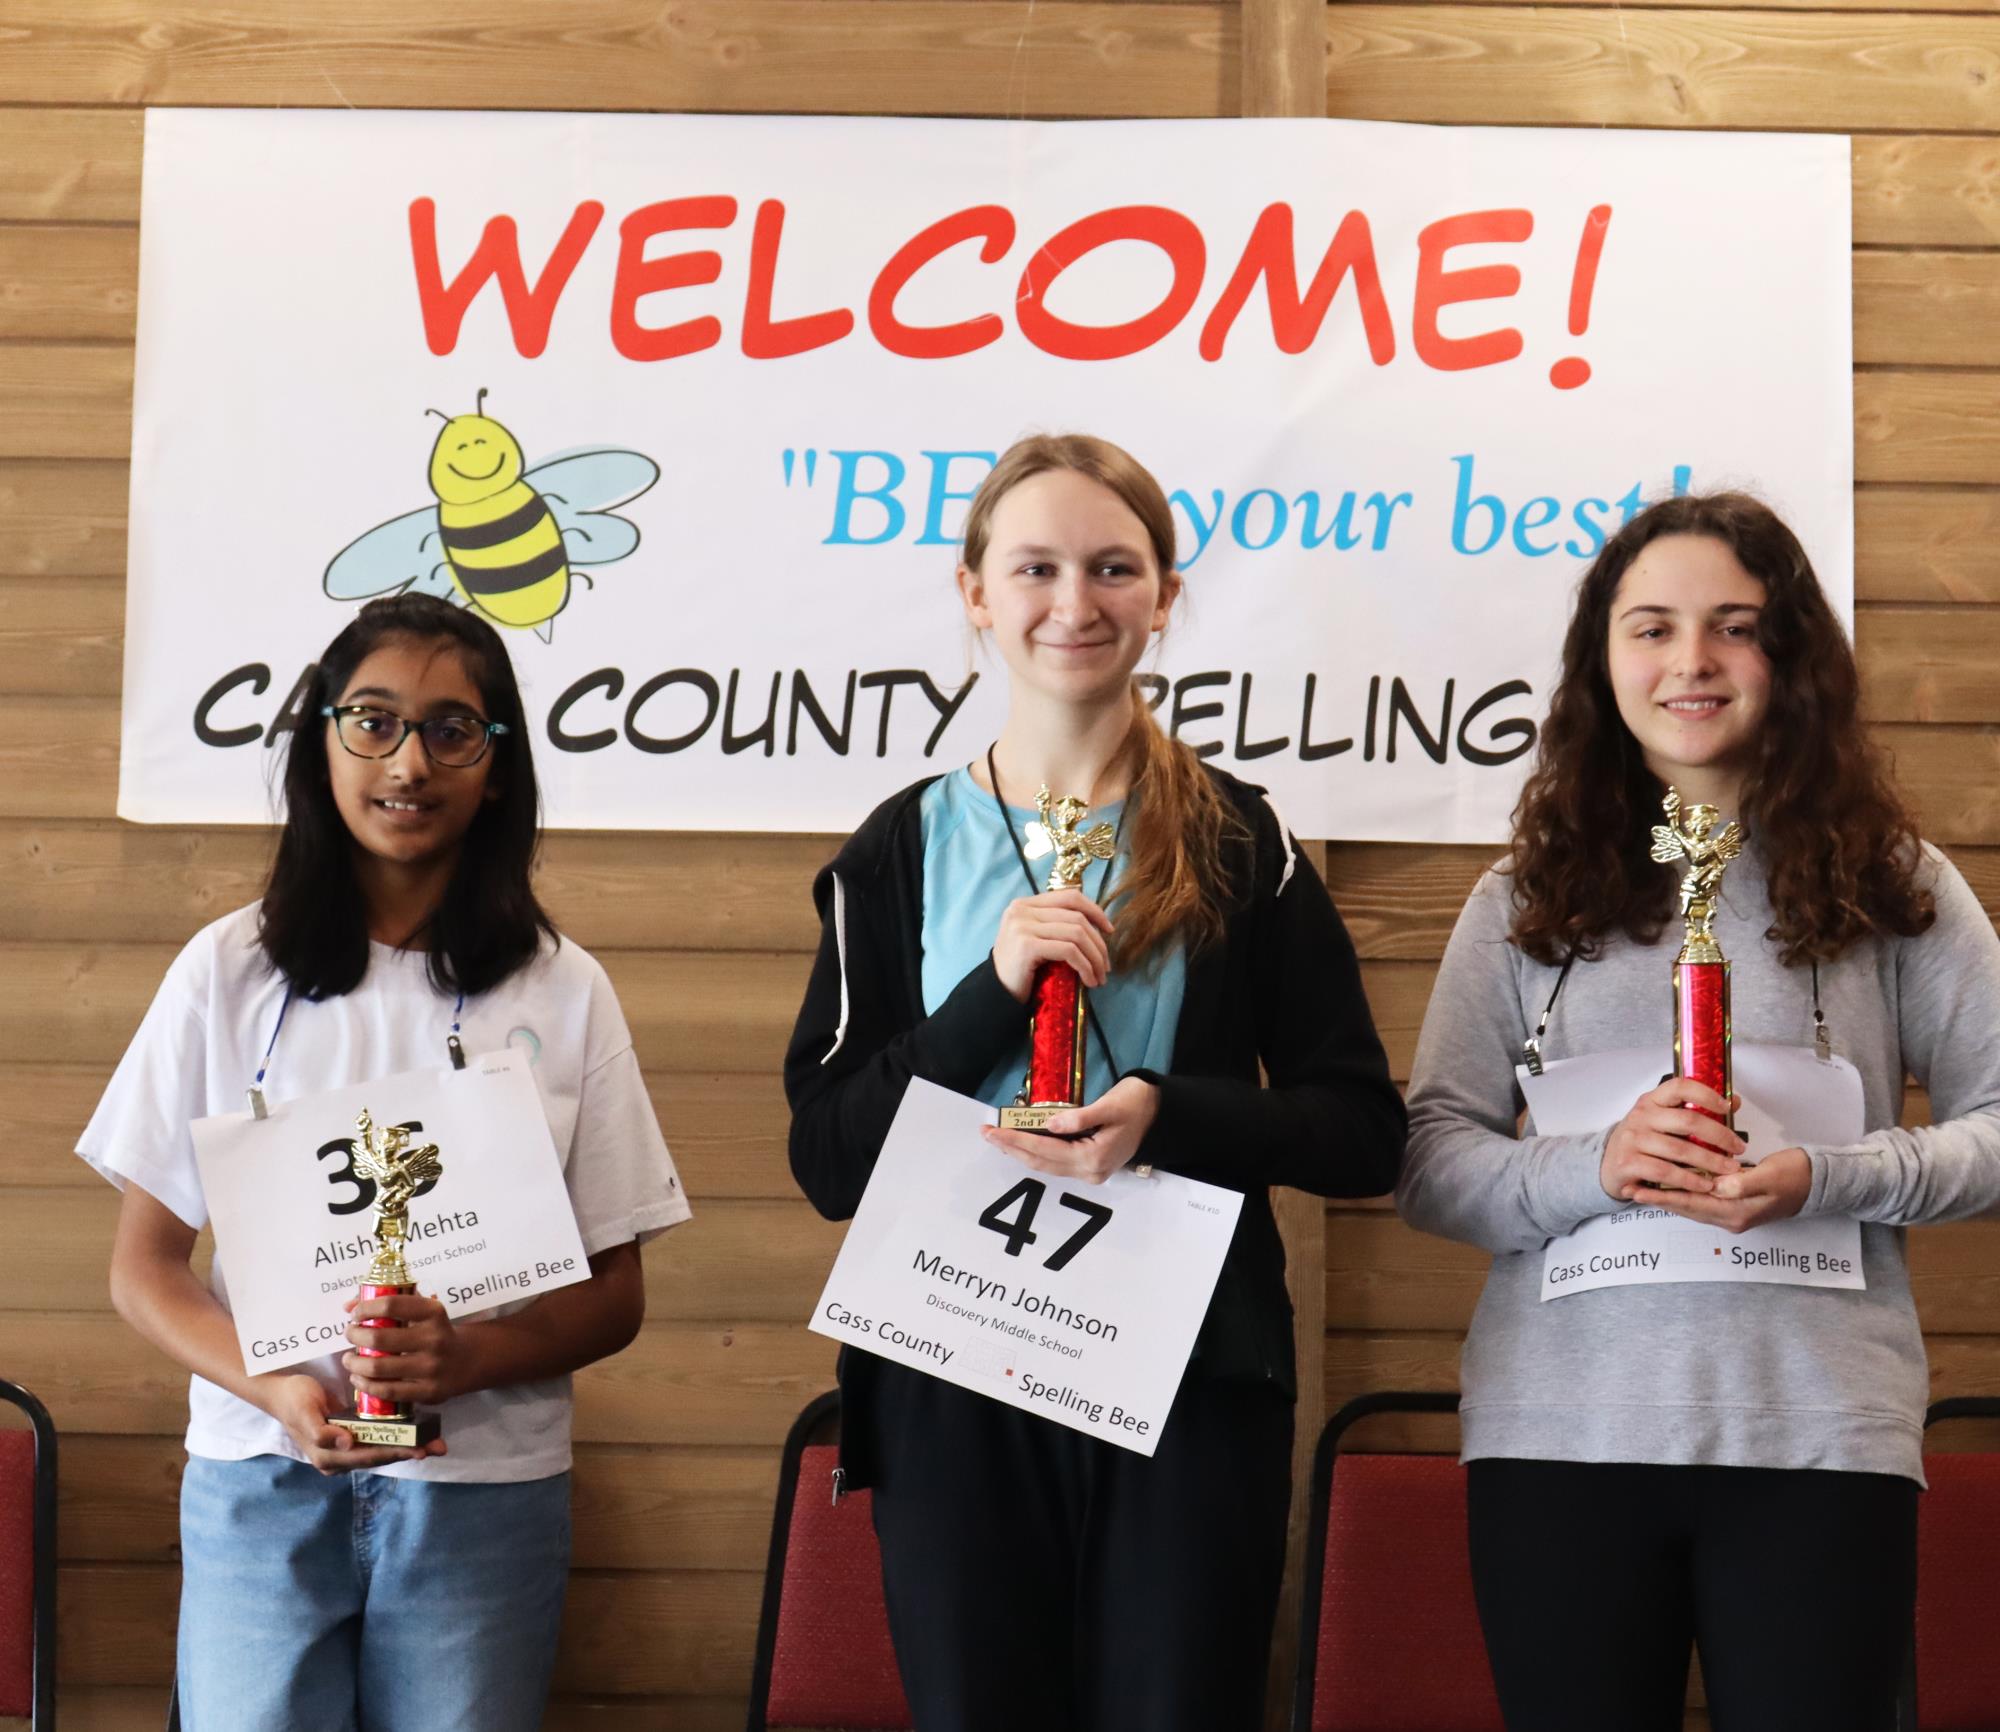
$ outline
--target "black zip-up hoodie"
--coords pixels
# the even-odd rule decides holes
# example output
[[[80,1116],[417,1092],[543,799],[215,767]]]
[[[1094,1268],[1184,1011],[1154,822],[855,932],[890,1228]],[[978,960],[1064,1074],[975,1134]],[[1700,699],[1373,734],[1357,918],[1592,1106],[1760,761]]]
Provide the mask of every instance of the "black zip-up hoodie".
[[[1137,1158],[1162,1169],[1244,1192],[1242,1212],[1196,1346],[1191,1374],[1272,1383],[1295,1395],[1296,1371],[1282,1248],[1266,1187],[1284,1184],[1322,1196],[1371,1197],[1394,1189],[1405,1139],[1406,1117],[1364,998],[1355,950],[1316,870],[1295,848],[1262,790],[1208,767],[1247,835],[1224,847],[1231,892],[1223,940],[1190,954],[1170,1073],[1131,1070],[1160,1088],[1159,1110]],[[785,1062],[792,1171],[809,1200],[829,1220],[853,1216],[911,1076],[970,1095],[1025,1032],[1029,1011],[1001,985],[989,954],[929,1017],[922,1002],[922,795],[929,777],[878,806],[814,882],[823,935]],[[841,1352],[844,1483],[855,1489],[873,1480],[872,1401],[886,1362],[851,1346]]]

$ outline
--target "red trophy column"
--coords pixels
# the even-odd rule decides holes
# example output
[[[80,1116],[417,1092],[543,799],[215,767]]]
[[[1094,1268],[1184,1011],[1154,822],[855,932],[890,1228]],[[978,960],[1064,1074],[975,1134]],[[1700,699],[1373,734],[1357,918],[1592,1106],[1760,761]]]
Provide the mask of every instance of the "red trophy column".
[[[1031,991],[1030,1060],[1027,1075],[1014,1105],[1000,1109],[1000,1123],[1007,1128],[1041,1131],[1052,1114],[1083,1103],[1087,1010],[1084,990],[1076,969],[1065,963],[1049,962],[1038,967]],[[1029,825],[1025,853],[1031,859],[1054,854],[1046,889],[1079,889],[1089,859],[1109,859],[1117,846],[1112,826],[1101,823],[1080,834],[1076,828],[1089,809],[1085,803],[1070,795],[1053,801],[1045,785],[1036,796],[1040,819]]]
[[[1683,809],[1677,790],[1669,790],[1664,802],[1669,824],[1653,827],[1652,858],[1665,863],[1685,859],[1689,865],[1680,887],[1685,940],[1673,967],[1675,1074],[1702,1082],[1726,1099],[1732,1094],[1730,968],[1711,930],[1715,904],[1723,871],[1742,851],[1742,832],[1734,822],[1712,835],[1718,812],[1713,806],[1699,804]]]

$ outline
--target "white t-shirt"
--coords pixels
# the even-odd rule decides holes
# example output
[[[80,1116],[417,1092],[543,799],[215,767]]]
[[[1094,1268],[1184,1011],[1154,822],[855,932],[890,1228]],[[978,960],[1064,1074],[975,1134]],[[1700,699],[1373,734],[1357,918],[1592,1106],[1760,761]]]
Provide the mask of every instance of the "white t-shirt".
[[[646,1092],[632,1042],[608,977],[591,955],[563,939],[492,991],[467,999],[459,1021],[468,1057],[514,1044],[526,1047],[587,1255],[649,1238],[691,1214]],[[256,904],[214,922],[194,937],[174,961],[76,1149],[116,1186],[136,1183],[196,1230],[209,1218],[188,1126],[196,1118],[241,1111],[285,1000],[285,984],[256,943]],[[264,1093],[274,1104],[446,1059],[454,1000],[432,988],[425,954],[374,944],[364,981],[346,996],[317,1002],[293,996],[265,1078]],[[572,1380],[565,1376],[458,1396],[442,1409],[448,1454],[372,1470],[445,1482],[522,1482],[563,1472],[571,1463]],[[265,1413],[197,1375],[191,1379],[187,1450],[225,1461],[272,1453],[302,1460],[284,1427]],[[315,1375],[346,1405],[352,1386],[336,1356],[294,1367]],[[209,1284],[226,1309],[228,1303],[217,1258]],[[503,1315],[533,1301],[514,1301],[478,1315]]]

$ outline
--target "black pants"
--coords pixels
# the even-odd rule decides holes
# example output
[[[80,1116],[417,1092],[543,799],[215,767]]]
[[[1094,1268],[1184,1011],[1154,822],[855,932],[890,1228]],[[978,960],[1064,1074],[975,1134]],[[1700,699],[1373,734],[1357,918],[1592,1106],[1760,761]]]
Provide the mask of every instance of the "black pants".
[[[1692,1643],[1698,1645],[1712,1726],[1719,1732],[1890,1732],[1910,1635],[1915,1589],[1917,1484],[1895,1476],[1827,1471],[1480,1460],[1469,1466],[1469,1530],[1475,1593],[1504,1717],[1512,1732],[1679,1732]]]
[[[1293,1402],[1276,1388],[1187,1378],[1150,1459],[902,1367],[886,1367],[873,1416],[879,1465],[873,1505],[894,1646],[918,1732],[1257,1732],[1261,1713],[1289,1503]]]

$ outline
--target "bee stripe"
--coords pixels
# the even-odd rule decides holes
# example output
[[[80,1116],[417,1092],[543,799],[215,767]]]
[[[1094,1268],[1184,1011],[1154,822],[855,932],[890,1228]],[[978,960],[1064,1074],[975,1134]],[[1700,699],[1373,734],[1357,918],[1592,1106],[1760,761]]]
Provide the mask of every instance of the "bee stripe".
[[[490,568],[470,567],[454,564],[453,571],[461,585],[472,595],[495,594],[516,590],[561,572],[567,565],[566,549],[560,544],[521,562]]]
[[[550,513],[540,497],[531,493],[526,503],[504,516],[483,524],[456,526],[440,521],[440,537],[447,550],[472,550],[496,546],[534,529]]]

